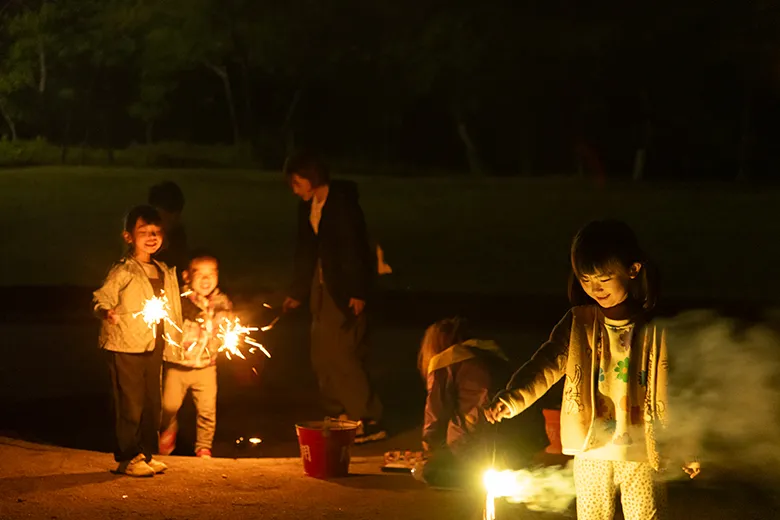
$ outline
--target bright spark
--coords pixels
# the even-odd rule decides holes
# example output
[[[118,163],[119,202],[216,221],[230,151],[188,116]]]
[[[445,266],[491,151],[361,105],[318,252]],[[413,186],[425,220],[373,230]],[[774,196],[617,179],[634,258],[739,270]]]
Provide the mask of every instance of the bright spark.
[[[142,310],[133,314],[133,318],[141,316],[143,320],[152,331],[155,338],[158,323],[163,321],[169,324],[181,333],[183,331],[170,319],[169,312],[170,309],[167,297],[163,292],[161,296],[154,296],[146,300]]]
[[[269,352],[260,344],[250,337],[250,333],[260,330],[256,327],[248,327],[241,325],[239,318],[236,318],[232,321],[226,319],[220,324],[217,336],[222,341],[222,345],[217,352],[225,352],[227,359],[232,359],[231,355],[234,355],[242,359],[246,359],[240,347],[244,343],[260,349],[267,357],[271,357]]]
[[[274,325],[278,322],[280,318],[278,317],[276,317],[272,322],[265,326],[260,329],[263,332],[265,332],[273,328]]]

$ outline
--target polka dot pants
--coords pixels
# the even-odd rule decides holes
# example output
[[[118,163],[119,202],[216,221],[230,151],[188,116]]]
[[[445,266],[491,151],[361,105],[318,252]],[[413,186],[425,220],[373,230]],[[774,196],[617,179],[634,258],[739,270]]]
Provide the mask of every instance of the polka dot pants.
[[[664,518],[666,500],[665,485],[656,479],[657,473],[649,463],[643,462],[596,460],[574,457],[574,477],[577,496],[576,500],[577,516],[578,520],[612,520],[615,513],[615,495],[620,488],[622,506],[625,520],[660,520]]]

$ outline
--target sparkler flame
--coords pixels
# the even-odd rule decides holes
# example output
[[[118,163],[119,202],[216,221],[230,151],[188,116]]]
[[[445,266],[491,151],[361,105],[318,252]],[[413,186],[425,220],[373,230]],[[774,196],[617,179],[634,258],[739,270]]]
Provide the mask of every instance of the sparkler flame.
[[[246,359],[240,347],[242,342],[252,346],[260,350],[269,358],[271,357],[270,353],[259,343],[250,337],[250,333],[260,330],[256,327],[248,327],[241,324],[239,318],[236,317],[233,321],[226,319],[220,324],[217,336],[222,341],[222,345],[217,352],[225,352],[227,359],[232,359],[231,355],[234,355],[242,359]],[[254,350],[250,348],[250,354]]]
[[[495,507],[495,499],[502,497],[514,497],[523,493],[523,487],[522,483],[518,481],[517,472],[509,471],[499,471],[492,469],[486,471],[483,477],[483,483],[487,492],[484,520],[495,520],[496,516]]]
[[[162,296],[154,296],[146,300],[142,310],[133,314],[133,318],[140,316],[147,325],[153,332],[155,338],[157,334],[157,324],[164,321],[174,327],[177,331],[182,332],[180,328],[170,319],[169,312],[170,308],[168,299],[163,290]]]

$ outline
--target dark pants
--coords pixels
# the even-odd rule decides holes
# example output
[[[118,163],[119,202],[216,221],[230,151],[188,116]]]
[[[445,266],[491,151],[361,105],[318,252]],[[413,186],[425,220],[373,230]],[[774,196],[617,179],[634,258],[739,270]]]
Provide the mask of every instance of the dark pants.
[[[115,421],[116,448],[114,453],[116,462],[131,460],[139,454],[144,454],[149,461],[158,448],[158,434],[161,417],[161,396],[162,346],[158,344],[154,351],[140,354],[112,352],[107,352],[109,369],[112,387]]]
[[[327,413],[333,417],[345,412],[351,420],[369,419],[376,420],[381,419],[382,409],[381,402],[371,387],[364,365],[366,350],[366,341],[367,322],[365,312],[358,316],[350,315],[346,316],[333,300],[324,284],[319,283],[319,277],[316,273],[312,284],[311,299],[312,326],[311,331],[311,358]]]

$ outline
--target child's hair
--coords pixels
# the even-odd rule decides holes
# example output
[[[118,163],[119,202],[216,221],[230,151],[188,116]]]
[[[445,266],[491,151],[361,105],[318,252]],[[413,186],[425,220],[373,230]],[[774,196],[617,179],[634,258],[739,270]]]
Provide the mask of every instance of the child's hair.
[[[573,239],[571,249],[571,263],[572,269],[569,282],[569,300],[572,305],[584,305],[597,303],[585,293],[579,281],[582,276],[597,273],[613,273],[620,272],[627,274],[632,264],[637,263],[643,265],[636,278],[630,281],[630,296],[642,304],[645,310],[650,311],[655,308],[659,289],[659,278],[656,268],[641,248],[633,231],[627,224],[619,220],[605,219],[590,222],[580,229]]]
[[[205,249],[197,249],[192,251],[189,257],[189,261],[187,265],[187,270],[191,269],[192,264],[199,260],[203,260],[208,259],[213,260],[218,266],[219,264],[218,257],[211,252]]]
[[[183,192],[177,184],[171,181],[165,181],[149,187],[148,196],[148,204],[171,213],[182,213],[185,203]]]
[[[297,175],[309,181],[314,189],[329,183],[329,172],[327,167],[323,161],[315,155],[309,152],[299,152],[289,156],[286,160],[283,169],[284,175],[288,182],[290,182],[293,174]]]
[[[467,326],[464,320],[457,317],[440,320],[429,326],[426,331],[422,340],[420,350],[418,356],[418,369],[423,378],[427,378],[430,360],[436,355],[454,345],[459,344],[468,339]]]
[[[124,219],[124,230],[129,233],[132,233],[135,228],[137,221],[141,219],[148,224],[162,225],[162,219],[157,209],[149,205],[139,205],[130,209]]]

